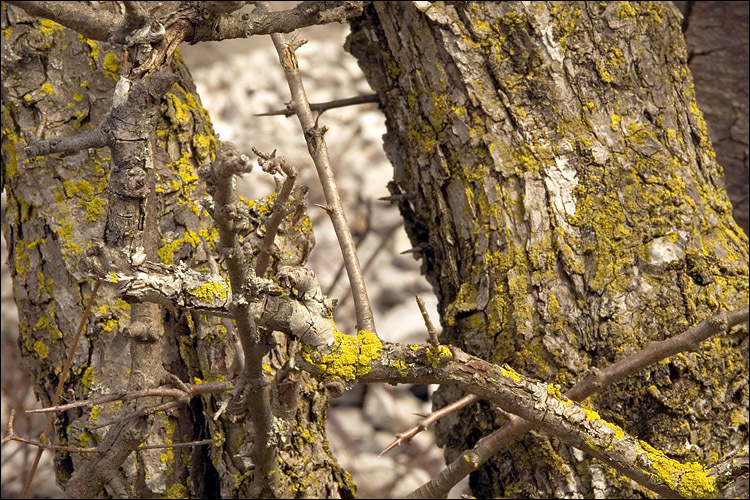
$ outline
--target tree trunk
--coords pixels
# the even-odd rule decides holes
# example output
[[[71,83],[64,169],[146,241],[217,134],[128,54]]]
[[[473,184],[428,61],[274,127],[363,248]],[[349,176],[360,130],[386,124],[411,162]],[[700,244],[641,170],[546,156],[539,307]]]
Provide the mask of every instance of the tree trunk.
[[[25,368],[33,378],[35,391],[44,406],[50,405],[66,356],[93,287],[78,266],[80,257],[103,237],[109,193],[108,180],[112,163],[109,147],[66,155],[27,158],[25,150],[33,130],[39,139],[66,137],[99,127],[110,112],[113,91],[123,65],[123,52],[114,46],[90,40],[51,21],[34,18],[4,3],[2,7],[2,178],[8,204],[4,227],[21,333],[19,340]],[[213,418],[228,394],[207,394],[179,407],[150,417],[147,446],[214,439],[213,445],[137,450],[116,468],[103,496],[247,497],[253,469],[249,459],[254,431],[248,420],[224,413],[217,419]],[[153,373],[175,375],[185,384],[230,380],[235,354],[229,331],[221,320],[183,310],[163,310],[160,338],[148,347],[128,335],[131,305],[117,297],[115,286],[101,285],[77,349],[64,391],[67,398],[82,399],[127,390],[134,349],[149,349],[149,354],[162,361]],[[196,270],[207,270],[219,238],[214,224],[200,202],[205,194],[205,183],[198,182],[197,167],[214,159],[217,142],[207,112],[203,109],[187,69],[178,55],[171,67],[178,79],[163,99],[155,135],[157,174],[155,191],[159,214],[160,261],[169,264],[183,263]],[[328,403],[325,388],[307,374],[283,368],[292,347],[281,335],[264,368],[276,401],[287,402],[274,408],[279,424],[275,442],[281,462],[281,496],[352,497],[355,489],[350,477],[337,465],[325,438],[325,413]],[[53,427],[61,445],[96,447],[114,426],[101,425],[121,419],[120,402],[90,408],[69,410],[56,414]],[[273,266],[303,264],[314,242],[301,198],[282,224],[277,243]],[[64,489],[73,474],[91,461],[93,455],[56,453],[56,476]],[[269,212],[269,199],[246,202],[255,226],[248,229],[246,241],[254,240]],[[292,384],[291,399],[277,396]]]
[[[735,223],[704,120],[696,103],[678,11],[669,3],[579,2],[375,2],[353,24],[348,46],[379,96],[388,121],[384,147],[395,169],[391,190],[397,196],[412,244],[420,250],[422,270],[437,292],[443,328],[442,341],[567,389],[591,370],[608,365],[648,343],[680,332],[719,310],[729,310],[748,303],[748,239]],[[747,443],[748,367],[746,334],[733,334],[710,340],[697,352],[678,355],[591,398],[589,403],[606,418],[678,459],[712,463]],[[644,494],[625,478],[549,436],[532,432],[475,471],[470,481],[476,497],[630,497]],[[438,431],[448,461],[502,424],[505,418],[481,402],[439,422]],[[442,406],[461,396],[454,389],[441,387],[435,405]]]

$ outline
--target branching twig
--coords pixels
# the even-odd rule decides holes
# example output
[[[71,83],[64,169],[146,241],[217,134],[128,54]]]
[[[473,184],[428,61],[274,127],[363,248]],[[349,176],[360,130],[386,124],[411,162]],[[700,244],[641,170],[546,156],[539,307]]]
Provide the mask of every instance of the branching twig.
[[[327,146],[323,136],[326,130],[320,128],[313,116],[299,72],[295,51],[296,47],[288,41],[285,35],[276,33],[271,35],[291,92],[291,107],[297,115],[308,145],[308,150],[316,166],[326,199],[327,205],[331,207],[330,215],[346,265],[354,300],[357,319],[357,329],[375,332],[374,320],[353,239],[346,219],[328,155]],[[268,2],[258,2],[259,8],[268,9]]]
[[[438,410],[432,412],[419,421],[417,425],[402,433],[397,433],[394,441],[387,446],[384,450],[380,452],[378,456],[381,456],[404,442],[408,443],[419,433],[426,430],[435,422],[441,418],[481,399],[474,394],[470,394]]]
[[[338,22],[342,23],[351,18],[361,15],[364,5],[368,2],[352,1],[338,2],[316,1],[303,2],[291,9],[280,11],[273,11],[257,8],[250,13],[227,15],[215,17],[197,25],[195,34],[188,40],[192,43],[200,41],[216,41],[235,38],[245,38],[255,35],[266,35],[276,33],[289,33],[304,27]]]
[[[30,445],[35,446],[40,450],[47,449],[59,451],[64,451],[72,453],[97,453],[99,452],[98,448],[81,448],[47,444],[41,441],[25,439],[15,434],[14,427],[15,409],[12,409],[9,418],[7,431],[7,435],[2,440],[3,445],[10,441],[15,441]]]
[[[69,403],[38,409],[27,410],[26,413],[44,413],[64,411],[76,408],[89,407],[100,405],[116,401],[121,401],[125,402],[139,398],[150,397],[171,397],[178,399],[186,392],[182,389],[178,388],[162,388],[150,388],[137,391],[116,393],[103,395],[95,398],[74,401]],[[214,382],[198,384],[185,384],[189,390],[190,396],[220,392],[226,391],[230,386],[230,382]]]
[[[726,313],[720,313],[676,336],[665,340],[652,342],[643,349],[591,375],[566,392],[565,396],[576,401],[582,401],[596,392],[609,385],[617,382],[641,369],[677,353],[696,349],[699,343],[713,335],[721,333],[732,327],[748,321],[748,306]],[[514,440],[532,429],[532,424],[513,414],[509,423],[500,429],[481,439],[473,449],[465,451],[434,478],[409,494],[407,498],[442,498],[462,479]]]

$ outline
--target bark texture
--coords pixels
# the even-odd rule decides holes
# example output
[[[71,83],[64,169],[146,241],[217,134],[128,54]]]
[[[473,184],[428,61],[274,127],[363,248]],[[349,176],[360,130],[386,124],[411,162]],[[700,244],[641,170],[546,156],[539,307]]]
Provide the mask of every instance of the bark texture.
[[[2,4],[2,179],[9,205],[4,227],[21,331],[19,343],[37,395],[45,406],[50,404],[71,341],[93,286],[79,267],[80,259],[105,233],[111,154],[108,147],[28,159],[24,149],[33,135],[47,140],[96,129],[106,119],[123,62],[122,48],[84,38],[54,22],[31,17],[19,9]],[[185,310],[162,309],[159,340],[146,345],[128,335],[131,305],[118,297],[115,286],[102,285],[78,347],[64,395],[78,399],[127,390],[134,356],[150,356],[158,360],[146,380],[170,373],[189,383],[229,380],[235,356],[231,323]],[[101,496],[247,497],[254,466],[249,461],[253,430],[245,417],[225,414],[213,419],[227,393],[194,398],[190,403],[150,417],[145,444],[154,445],[213,439],[214,445],[143,450],[130,454],[114,471]],[[218,247],[218,232],[201,204],[206,186],[197,179],[198,166],[214,160],[217,141],[188,72],[178,55],[171,68],[177,79],[161,101],[154,139],[156,166],[155,196],[158,214],[157,240],[159,260],[165,264],[183,264],[200,271],[208,271]],[[284,336],[278,336],[263,368],[278,404],[275,441],[281,466],[281,495],[304,497],[352,497],[355,486],[330,453],[325,435],[325,413],[328,403],[325,389],[307,374],[285,367],[291,345]],[[56,415],[54,427],[58,443],[88,447],[104,443],[108,430],[118,425],[101,426],[122,417],[119,403],[101,407],[70,410]],[[303,264],[314,242],[302,199],[298,199],[281,225],[272,257],[273,266]],[[249,225],[241,240],[249,248],[256,248],[273,204],[270,198],[245,202]],[[91,457],[59,452],[56,457],[56,473],[63,488],[75,472],[90,464]]]
[[[438,294],[444,341],[496,363],[507,363],[521,373],[569,387],[594,368],[606,366],[649,341],[676,334],[720,309],[728,310],[748,303],[748,238],[736,224],[704,120],[696,102],[678,11],[669,3],[374,2],[353,25],[348,44],[380,98],[388,130],[384,147],[395,168],[391,192],[402,196],[400,206],[412,243],[421,250],[422,270]],[[676,458],[711,463],[747,443],[748,364],[746,335],[734,334],[708,342],[699,353],[679,355],[592,398],[590,403],[606,418]],[[547,436],[532,432],[472,474],[471,483],[476,497],[526,497],[635,496],[643,493],[614,471]],[[505,419],[480,402],[437,425],[448,461],[501,424]],[[462,396],[449,388],[440,388],[436,403],[439,407]]]

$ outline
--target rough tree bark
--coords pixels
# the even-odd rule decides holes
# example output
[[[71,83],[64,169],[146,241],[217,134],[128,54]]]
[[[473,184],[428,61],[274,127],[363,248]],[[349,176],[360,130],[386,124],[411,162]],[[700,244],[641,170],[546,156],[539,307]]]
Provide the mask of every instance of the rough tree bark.
[[[45,406],[51,402],[67,352],[93,287],[78,267],[80,259],[104,234],[109,195],[107,185],[112,161],[109,147],[29,159],[25,152],[31,130],[40,139],[67,137],[100,126],[110,110],[113,91],[123,68],[123,51],[106,43],[90,40],[49,20],[41,20],[2,3],[2,176],[8,207],[3,227],[10,251],[9,259],[20,320],[20,343],[26,369],[33,378],[35,391]],[[226,396],[206,395],[150,420],[146,444],[154,445],[214,439],[216,444],[194,447],[141,450],[127,458],[105,489],[108,496],[247,497],[253,469],[249,459],[254,432],[248,420],[224,414],[213,419]],[[161,102],[154,141],[157,161],[155,196],[159,215],[159,259],[166,264],[184,263],[196,270],[208,270],[212,263],[208,255],[219,239],[214,222],[201,206],[206,184],[198,181],[198,167],[213,160],[217,143],[208,114],[202,107],[188,71],[178,55],[171,67],[177,80]],[[275,444],[282,462],[280,496],[351,497],[356,490],[349,475],[339,467],[325,440],[325,416],[328,400],[325,388],[307,374],[285,366],[292,344],[280,335],[263,368],[279,405],[273,411],[281,418]],[[131,305],[116,296],[116,287],[101,286],[76,355],[65,391],[78,399],[127,390],[134,354],[144,349],[128,332]],[[147,378],[173,374],[187,384],[230,380],[235,360],[231,329],[215,317],[163,308],[158,349],[147,351],[161,358]],[[71,409],[55,416],[55,431],[61,444],[86,447],[99,445],[110,427],[101,425],[121,417],[118,402],[93,410]],[[272,260],[274,267],[304,263],[314,241],[304,209],[304,191],[296,191],[296,201],[280,228]],[[257,246],[272,205],[271,197],[259,201],[244,200],[252,224],[244,233],[244,244]],[[97,455],[56,453],[56,473],[63,488],[74,473],[91,463]]]
[[[651,341],[671,335],[716,312],[748,303],[748,239],[735,222],[706,126],[695,99],[678,12],[670,3],[579,2],[375,2],[353,24],[348,46],[379,96],[388,121],[384,147],[396,171],[390,189],[397,197],[412,242],[421,252],[422,270],[438,294],[444,341],[496,363],[507,363],[525,374],[568,387],[594,369],[607,365]],[[746,332],[714,339],[695,353],[677,356],[594,397],[590,403],[608,419],[680,460],[698,460],[709,464],[747,444],[748,365]],[[477,497],[630,497],[642,494],[630,481],[555,439],[532,431],[474,473],[470,482]],[[480,402],[437,424],[448,461],[506,419]],[[435,404],[439,407],[460,397],[456,390],[441,387]]]

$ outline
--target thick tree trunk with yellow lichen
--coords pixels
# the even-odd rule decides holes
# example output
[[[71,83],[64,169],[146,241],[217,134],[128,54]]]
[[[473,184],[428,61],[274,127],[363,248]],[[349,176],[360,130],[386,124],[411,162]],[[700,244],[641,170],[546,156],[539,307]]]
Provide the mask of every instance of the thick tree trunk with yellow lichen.
[[[717,311],[748,304],[748,239],[735,223],[704,121],[696,103],[678,13],[670,3],[577,2],[375,2],[354,22],[348,44],[380,98],[387,120],[385,149],[396,170],[390,191],[397,196],[413,244],[419,248],[424,272],[438,295],[445,342],[567,389],[594,368],[606,366],[648,343],[680,332]],[[602,416],[678,459],[711,463],[747,444],[748,367],[746,334],[725,335],[704,344],[699,352],[676,356],[591,398],[591,403]],[[471,484],[477,497],[631,497],[643,494],[622,476],[545,434],[530,433],[472,474]],[[480,402],[437,424],[448,461],[506,420]],[[438,393],[436,405],[443,406],[461,395],[446,387]]]
[[[25,151],[31,130],[40,139],[66,137],[100,126],[110,110],[113,91],[123,64],[122,51],[100,42],[89,40],[51,21],[32,18],[19,9],[2,4],[2,177],[9,207],[4,227],[21,327],[20,343],[26,368],[33,378],[35,390],[45,407],[50,404],[71,342],[93,288],[79,268],[79,258],[104,234],[108,196],[107,183],[112,162],[109,147],[67,155],[27,158]],[[155,415],[145,445],[155,445],[213,439],[215,444],[180,448],[158,448],[132,453],[105,487],[105,496],[247,497],[253,469],[249,459],[253,433],[249,420],[226,414],[213,419],[226,393],[196,397],[188,405]],[[178,80],[164,97],[154,139],[157,172],[156,195],[159,216],[160,260],[171,265],[183,262],[194,269],[207,271],[218,237],[214,223],[199,203],[206,190],[196,175],[198,166],[213,159],[216,143],[209,117],[201,106],[188,71],[179,59],[172,65]],[[287,361],[288,340],[280,336],[264,371],[282,408],[273,408],[280,417],[276,444],[282,465],[281,489],[284,496],[351,497],[355,489],[349,476],[336,464],[325,439],[326,391],[309,375],[289,369],[278,371]],[[78,345],[64,395],[80,399],[128,390],[133,340],[127,333],[131,305],[117,298],[115,287],[101,286],[84,333]],[[161,338],[151,346],[153,356],[160,360],[145,377],[173,374],[187,384],[230,379],[235,356],[229,332],[219,319],[179,310],[163,310]],[[56,441],[70,446],[97,447],[110,427],[101,425],[121,418],[118,402],[93,409],[75,409],[59,413],[55,420]],[[274,266],[302,264],[314,242],[299,201],[284,221],[277,245],[287,251],[274,254]],[[57,476],[64,489],[72,474],[90,462],[91,456],[57,452]],[[249,228],[247,242],[268,211],[263,201],[247,203],[256,227]],[[292,384],[296,389],[289,398],[278,395]]]

